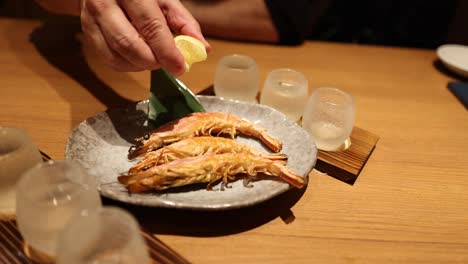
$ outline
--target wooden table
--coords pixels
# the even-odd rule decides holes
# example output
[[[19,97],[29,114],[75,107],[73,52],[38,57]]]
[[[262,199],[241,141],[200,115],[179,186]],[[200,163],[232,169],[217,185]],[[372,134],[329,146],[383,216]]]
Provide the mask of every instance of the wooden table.
[[[194,263],[382,263],[386,262],[403,263],[423,262],[428,263],[468,263],[468,112],[447,89],[447,83],[454,79],[437,68],[435,51],[427,50],[310,42],[298,47],[285,47],[228,42],[212,40],[213,51],[206,62],[197,65],[181,79],[197,93],[212,84],[216,63],[223,55],[234,53],[250,55],[258,62],[262,81],[270,70],[280,67],[290,67],[305,73],[310,82],[310,90],[322,86],[340,87],[354,95],[357,109],[356,125],[379,135],[380,140],[368,163],[353,186],[313,171],[306,192],[291,192],[255,207],[220,213],[206,213],[159,209],[126,207],[136,215],[140,221],[163,241]],[[148,97],[149,73],[117,73],[104,66],[86,46],[82,49],[74,33],[77,24],[61,24],[52,22],[0,19],[0,125],[24,128],[28,130],[37,146],[55,159],[63,159],[67,135],[82,120],[108,108]]]

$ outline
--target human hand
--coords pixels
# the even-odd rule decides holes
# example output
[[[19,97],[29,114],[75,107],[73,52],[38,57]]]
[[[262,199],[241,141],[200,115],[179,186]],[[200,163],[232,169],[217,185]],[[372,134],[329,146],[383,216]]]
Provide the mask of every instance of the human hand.
[[[176,47],[172,33],[192,36],[202,41],[208,52],[211,48],[202,35],[199,24],[178,0],[82,0],[81,7],[81,24],[85,37],[96,49],[106,64],[118,71],[137,71],[157,69],[163,67],[175,75],[181,75],[185,69],[184,59]]]

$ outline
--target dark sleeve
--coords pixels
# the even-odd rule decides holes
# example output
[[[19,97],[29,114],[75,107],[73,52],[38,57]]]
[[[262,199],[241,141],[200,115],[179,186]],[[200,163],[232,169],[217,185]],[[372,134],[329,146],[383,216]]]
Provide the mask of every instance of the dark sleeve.
[[[317,22],[331,4],[332,0],[264,0],[273,22],[278,32],[280,39],[280,44],[287,45],[297,45],[302,43],[312,32]]]

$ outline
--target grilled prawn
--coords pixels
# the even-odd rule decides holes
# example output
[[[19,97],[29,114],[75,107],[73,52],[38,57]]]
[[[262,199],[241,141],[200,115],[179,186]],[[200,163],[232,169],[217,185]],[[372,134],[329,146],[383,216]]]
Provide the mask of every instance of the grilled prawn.
[[[213,154],[176,160],[162,165],[153,167],[145,171],[131,175],[119,176],[118,181],[126,186],[130,192],[143,192],[153,190],[163,190],[168,188],[181,186],[198,183],[208,183],[208,190],[213,183],[221,180],[225,183],[234,180],[237,175],[245,175],[249,177],[253,177],[259,174],[263,174],[279,178],[298,188],[302,188],[305,184],[305,179],[277,161],[273,161],[269,159],[251,154],[237,154],[227,153],[225,154]]]
[[[129,174],[134,174],[148,169],[154,166],[166,163],[179,159],[210,154],[237,153],[248,153],[260,156],[272,160],[278,160],[284,163],[287,158],[286,154],[274,153],[268,153],[262,152],[232,139],[220,137],[203,136],[201,137],[196,137],[188,138],[148,153],[145,155],[144,159],[129,169]]]
[[[133,159],[147,152],[158,149],[164,146],[181,140],[187,138],[198,136],[205,136],[226,134],[233,138],[239,133],[247,136],[251,136],[259,139],[270,148],[273,152],[279,152],[282,147],[282,142],[267,133],[266,129],[250,122],[230,114],[215,112],[197,112],[188,115],[180,119],[174,120],[147,134],[143,138],[137,139],[140,143],[129,148],[128,158]]]

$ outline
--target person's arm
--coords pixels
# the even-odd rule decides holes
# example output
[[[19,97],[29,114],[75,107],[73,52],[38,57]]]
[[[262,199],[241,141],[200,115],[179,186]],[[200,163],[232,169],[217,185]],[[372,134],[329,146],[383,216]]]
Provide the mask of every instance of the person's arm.
[[[179,0],[36,0],[41,5],[48,10],[53,12],[80,16],[82,29],[85,38],[96,50],[106,64],[119,71],[138,71],[159,69],[163,67],[172,73],[178,75],[182,74],[185,70],[184,58],[175,45],[173,34],[189,35],[200,40],[209,52],[210,46],[202,35],[199,24],[180,2]]]
[[[246,0],[242,1],[236,0],[205,1],[195,0],[181,1],[184,5],[192,14],[202,27],[204,33],[209,36],[235,40],[275,43],[279,43],[279,35],[266,6],[264,0]]]
[[[36,0],[36,1],[39,5],[45,9],[50,12],[62,14],[72,15],[76,15],[76,16],[80,15],[80,0]]]

